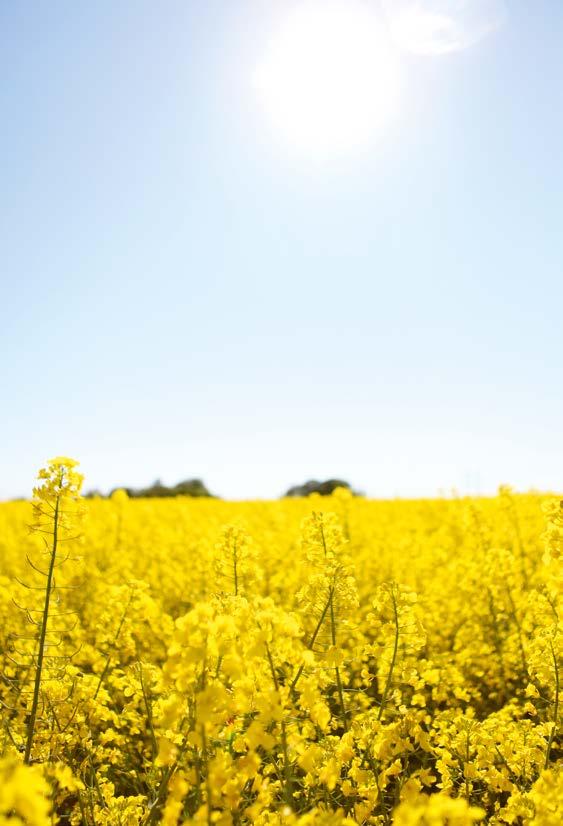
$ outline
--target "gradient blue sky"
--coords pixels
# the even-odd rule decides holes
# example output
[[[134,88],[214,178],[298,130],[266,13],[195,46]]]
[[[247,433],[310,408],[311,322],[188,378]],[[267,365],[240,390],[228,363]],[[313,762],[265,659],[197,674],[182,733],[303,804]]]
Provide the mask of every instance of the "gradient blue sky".
[[[441,57],[401,56],[404,76],[398,116],[364,151],[321,161],[298,153],[276,134],[260,105],[252,79],[257,60],[290,3],[271,0],[98,0],[91,2],[0,3],[0,246],[2,374],[0,497],[29,494],[38,467],[53,454],[78,457],[90,488],[201,476],[213,491],[229,497],[273,496],[310,477],[342,476],[373,496],[434,495],[441,489],[492,492],[501,481],[523,488],[563,488],[563,4],[557,0],[508,0],[505,25],[469,49]]]

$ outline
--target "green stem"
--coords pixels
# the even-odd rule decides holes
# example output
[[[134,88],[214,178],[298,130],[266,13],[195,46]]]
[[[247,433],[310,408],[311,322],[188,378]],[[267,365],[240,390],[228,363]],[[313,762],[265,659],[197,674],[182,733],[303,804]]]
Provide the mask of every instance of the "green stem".
[[[387,677],[385,687],[382,696],[381,702],[377,719],[381,721],[388,694],[390,688],[398,650],[399,634],[399,626],[397,606],[395,594],[393,586],[391,588],[391,595],[393,607],[395,630],[394,645],[392,657],[389,670]]]
[[[284,765],[284,782],[283,795],[285,803],[290,806],[292,801],[291,776],[287,738],[287,732],[282,708],[282,716],[280,724],[282,749]],[[266,650],[272,678],[276,692],[281,702],[281,697],[278,680],[270,650],[266,642]]]
[[[544,768],[547,769],[550,761],[550,754],[554,738],[558,727],[559,705],[560,683],[558,661],[553,647],[553,643],[550,639],[550,646],[554,665],[555,675],[555,692],[554,715],[553,726],[549,738],[546,751],[546,756]]]
[[[335,668],[337,687],[345,732],[348,731],[348,726],[342,684],[338,665]],[[336,648],[336,627],[334,613],[333,594],[333,590],[331,590],[330,603],[330,613],[331,631],[332,645]]]
[[[208,826],[212,826],[212,810],[211,787],[209,774],[207,740],[204,723],[201,727],[202,748],[202,752],[205,776],[206,797],[207,811],[207,822]]]
[[[329,596],[321,614],[316,627],[307,646],[308,651],[312,649],[316,640],[331,604],[333,592],[332,586],[329,590]],[[302,664],[299,668],[297,673],[290,686],[290,691],[294,690],[298,681],[301,676],[305,666]]]
[[[178,753],[176,759],[172,765],[168,766],[162,775],[161,782],[154,800],[151,805],[145,821],[143,821],[143,826],[149,826],[161,818],[161,810],[167,793],[170,780],[178,768],[183,757],[189,745],[186,737],[183,744]],[[180,721],[179,730],[182,731],[185,721],[185,717]],[[194,731],[194,725],[190,724],[189,731]]]
[[[60,497],[57,495],[54,513],[53,541],[47,578],[45,597],[39,641],[32,705],[28,726],[24,760],[24,764],[30,764],[39,700],[46,641],[47,628],[54,571],[57,551],[59,510]]]
[[[465,766],[469,766],[470,754],[470,746],[469,729],[466,732],[466,757],[464,767],[464,775],[466,774],[465,770]],[[470,803],[469,779],[465,775],[465,796],[468,803]]]

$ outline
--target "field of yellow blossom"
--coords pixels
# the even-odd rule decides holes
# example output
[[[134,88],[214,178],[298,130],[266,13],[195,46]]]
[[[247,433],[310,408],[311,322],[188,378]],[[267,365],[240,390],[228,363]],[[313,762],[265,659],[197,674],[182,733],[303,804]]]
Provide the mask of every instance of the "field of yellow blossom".
[[[208,499],[129,500],[124,492],[86,501],[79,494],[82,480],[72,460],[56,458],[40,474],[33,501],[0,504],[0,825],[197,824],[280,826],[371,824],[400,826],[483,823],[558,826],[563,822],[563,778],[560,730],[562,632],[559,623],[563,537],[563,504],[552,497],[516,494],[504,487],[495,498],[375,502],[338,489],[332,496],[237,503]]]

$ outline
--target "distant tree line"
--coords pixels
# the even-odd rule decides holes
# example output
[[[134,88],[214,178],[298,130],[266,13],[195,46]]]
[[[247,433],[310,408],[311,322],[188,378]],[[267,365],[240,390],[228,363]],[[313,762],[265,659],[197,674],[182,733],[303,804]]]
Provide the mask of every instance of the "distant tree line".
[[[355,493],[348,482],[338,479],[330,479],[325,481],[310,480],[301,485],[294,486],[289,488],[285,495],[287,497],[304,497],[313,494],[319,494],[325,496],[331,495],[336,488],[344,488],[349,490],[353,493]]]
[[[156,480],[152,485],[142,488],[123,487],[119,488],[114,488],[109,495],[119,489],[124,490],[130,498],[168,498],[180,496],[199,497],[208,497],[215,498],[213,494],[209,491],[202,480],[198,479],[188,479],[180,482],[175,485],[171,486],[164,485],[160,480]],[[86,495],[90,497],[103,495],[98,491],[91,491]]]
[[[130,498],[168,498],[180,496],[217,498],[208,489],[201,479],[188,479],[171,486],[164,485],[160,480],[156,480],[151,486],[140,488],[123,487],[119,488],[126,492]],[[305,497],[315,493],[324,496],[328,496],[337,488],[341,487],[349,490],[357,496],[357,491],[353,491],[349,483],[339,479],[329,479],[325,481],[310,480],[301,485],[292,486],[285,492],[284,497]],[[103,496],[99,491],[94,490],[87,493],[86,497]],[[114,488],[109,495],[118,489]]]

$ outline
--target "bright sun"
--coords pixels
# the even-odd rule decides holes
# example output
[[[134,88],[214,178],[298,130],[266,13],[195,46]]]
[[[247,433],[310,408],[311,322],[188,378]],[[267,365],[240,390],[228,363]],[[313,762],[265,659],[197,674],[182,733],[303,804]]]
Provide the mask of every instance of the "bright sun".
[[[276,128],[300,150],[319,157],[346,152],[366,143],[386,125],[397,102],[399,82],[398,62],[385,30],[377,16],[358,0],[312,0],[293,9],[281,24],[256,72],[256,82],[263,104]]]

